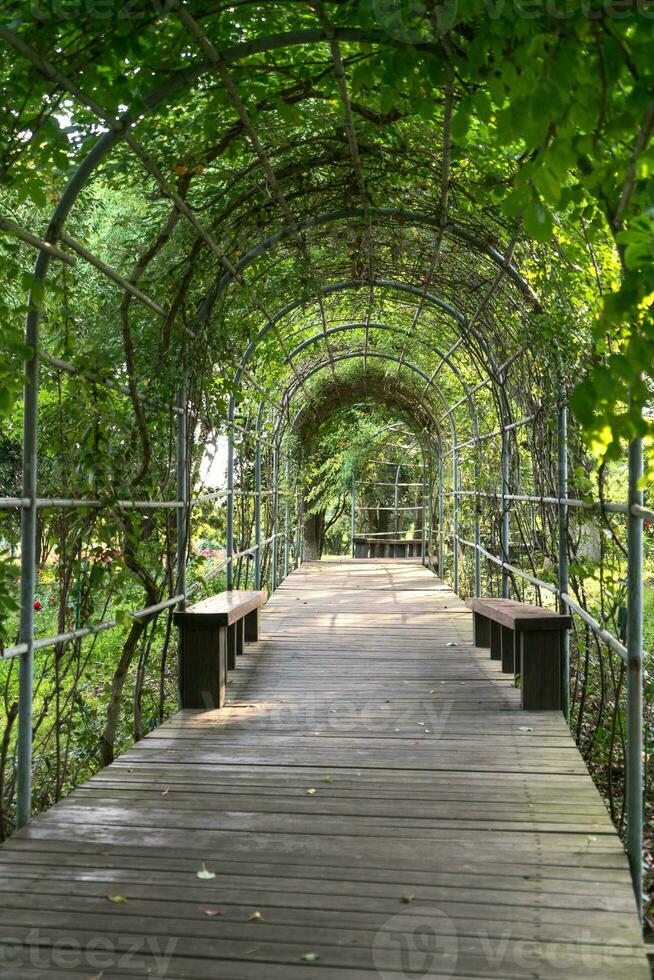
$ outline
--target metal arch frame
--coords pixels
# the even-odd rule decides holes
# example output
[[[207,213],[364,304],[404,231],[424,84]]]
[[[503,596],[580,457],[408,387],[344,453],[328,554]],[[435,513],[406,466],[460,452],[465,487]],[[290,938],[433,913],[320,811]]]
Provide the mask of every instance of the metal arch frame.
[[[296,384],[287,386],[283,396],[273,434],[273,453],[277,467],[281,446],[282,434],[279,427],[288,411],[291,399],[304,383],[316,371],[312,371],[302,376],[296,375]],[[227,557],[233,558],[233,498],[234,493],[233,474],[234,460],[232,438],[228,437]],[[276,563],[277,507],[278,501],[276,493],[273,500],[273,586],[276,585]],[[405,366],[414,368],[426,382],[428,386],[437,391],[444,404],[448,404],[446,398],[424,372],[405,361]],[[458,367],[436,348],[433,349],[451,366],[463,388],[467,391],[466,382],[460,374]],[[265,404],[263,400],[259,403],[257,418],[257,439],[255,453],[259,444],[259,435],[262,422]],[[233,394],[230,398],[228,414],[228,428],[233,425],[237,397]],[[473,398],[467,397],[474,428],[478,431],[476,409]],[[260,555],[261,544],[260,539],[260,523],[255,512],[255,528],[259,527],[259,536],[255,541],[255,562]],[[235,386],[240,385],[243,378],[244,356],[235,377]],[[448,417],[451,427],[454,444],[456,444],[456,423],[452,413]],[[231,589],[233,564],[229,563],[227,587]],[[439,426],[436,418],[428,407],[424,406],[435,425]],[[311,342],[317,343],[324,338],[322,333],[316,335]],[[346,358],[338,355],[333,358],[335,363]],[[292,351],[286,361],[287,364],[297,351]],[[255,507],[258,506],[260,497],[257,493]],[[367,356],[376,357],[376,352],[369,352]],[[306,342],[299,346],[301,350],[307,346]],[[291,424],[291,429],[295,424],[295,418]],[[260,473],[260,454],[259,456],[259,475]],[[399,359],[393,358],[399,365]],[[276,478],[272,480],[276,487]],[[270,330],[268,325],[265,330]]]
[[[424,427],[421,431],[426,434],[429,452],[418,433],[413,432],[412,437],[416,439],[422,454],[422,501],[420,507],[422,516],[421,537],[421,561],[425,564],[427,545],[425,517],[426,511],[426,482],[427,459],[429,458],[431,471],[432,446],[431,437]],[[355,477],[353,473],[351,491],[351,557],[354,557],[354,545],[356,514],[356,488]],[[294,430],[301,415],[309,408],[307,404],[298,409],[289,424],[289,430]],[[374,352],[366,350],[358,352],[358,357],[364,359],[364,372],[366,369],[368,356],[375,356]],[[398,364],[399,371],[403,367],[413,367],[400,358],[392,357],[393,361]],[[308,377],[326,368],[328,364],[324,362],[308,373]],[[451,422],[454,438],[456,438],[455,421],[451,418]],[[297,385],[289,397],[289,403],[294,394],[300,389]],[[437,430],[439,446],[441,442],[440,430]],[[402,423],[395,423],[385,428],[393,428]],[[428,407],[427,414],[435,421]],[[284,433],[280,431],[279,436],[280,443]],[[279,415],[279,422],[283,422],[283,415]],[[430,537],[431,535],[431,512],[430,514]],[[321,339],[321,335],[317,335],[316,340]],[[287,388],[285,395],[290,393]],[[378,400],[383,403],[383,398]],[[397,501],[395,507],[397,509]]]
[[[276,313],[260,331],[244,352],[235,375],[234,382],[236,389],[240,386],[247,365],[254,355],[259,344],[283,318],[306,303],[314,303],[312,298],[294,300]],[[469,321],[453,307],[425,289],[387,280],[375,280],[374,284],[384,288],[393,288],[419,296],[422,304],[429,302],[449,315],[461,326],[468,329]],[[467,399],[473,424],[474,442],[479,440],[479,428],[476,408],[468,386],[450,355],[417,335],[415,341],[433,350],[440,358],[439,370],[445,363],[451,368],[461,384],[465,393],[459,404]],[[452,531],[453,572],[455,589],[458,589],[458,509],[459,497],[456,491],[453,495]],[[287,355],[285,362],[291,364],[295,354],[331,334],[361,328],[348,324],[341,324],[302,342]],[[448,417],[452,426],[452,468],[453,490],[457,489],[458,468],[456,427],[453,423],[453,412],[450,408],[441,418]],[[484,338],[475,329],[474,334],[489,358],[494,373],[501,378],[499,386],[503,387],[503,374]],[[322,287],[325,295],[351,288],[358,288],[361,284],[354,280],[349,280]],[[476,551],[474,571],[475,592],[479,595],[481,582],[480,557]],[[475,512],[475,542],[480,543],[480,514],[477,506]],[[503,521],[503,538],[508,553],[508,504],[505,510],[507,516]],[[392,325],[379,325],[380,329],[407,336],[408,332]],[[230,399],[228,418],[233,423],[236,400],[233,394]],[[433,377],[424,376],[426,390],[433,386]],[[509,405],[504,393],[500,393],[500,405]],[[507,412],[501,416],[502,428],[511,414]],[[228,541],[231,541],[231,524],[228,520]],[[475,457],[475,475],[478,475],[479,463]],[[228,554],[232,554],[233,546],[228,543]],[[337,361],[329,352],[332,365]],[[399,370],[402,365],[402,358],[397,361]],[[461,334],[457,343],[465,338],[465,334]],[[442,479],[438,488],[442,496]],[[490,373],[486,382],[494,380]],[[306,378],[299,378],[302,385]],[[442,505],[438,513],[442,515]],[[368,330],[375,327],[368,325]]]
[[[234,387],[239,388],[246,366],[254,355],[259,344],[282,319],[311,300],[297,299],[286,305],[262,328],[243,354],[234,378]],[[374,285],[384,288],[390,288],[419,297],[422,303],[428,302],[449,315],[461,326],[467,330],[470,322],[452,306],[433,294],[404,283],[385,280],[375,280]],[[463,400],[468,399],[475,440],[479,438],[478,417],[468,387],[451,358],[434,345],[430,345],[441,359],[441,366],[447,363],[458,378],[465,392]],[[454,583],[458,589],[458,494],[453,495],[452,536]],[[502,389],[504,377],[485,339],[474,329],[473,333],[485,352]],[[323,286],[323,294],[326,295],[362,286],[355,279]],[[457,435],[453,425],[453,486],[456,490],[458,468],[457,455]],[[503,512],[507,515],[503,522],[503,544],[508,556],[508,501]],[[475,592],[479,593],[481,580],[479,555],[475,559]],[[294,351],[301,350],[326,336],[325,332],[298,345]],[[477,507],[475,513],[475,541],[480,541],[480,521]],[[232,422],[235,408],[235,396],[231,395],[228,419]],[[500,417],[502,428],[510,417],[510,412],[506,411]],[[432,378],[424,374],[425,390],[432,386]],[[509,406],[503,390],[500,394],[500,406]],[[331,328],[330,333],[341,332],[346,324]],[[401,328],[395,328],[388,325],[389,332],[401,332]],[[447,411],[442,418],[449,417],[452,424],[452,413]],[[334,364],[338,360],[330,355]],[[494,380],[489,371],[489,380]],[[474,466],[479,467],[477,459]],[[460,339],[466,339],[463,333]],[[426,343],[420,338],[420,343]]]
[[[504,268],[508,276],[524,297],[532,304],[533,312],[540,312],[541,306],[537,296],[516,267],[511,264],[506,265],[504,256],[496,249],[456,222],[448,222],[445,228],[445,234],[472,247],[482,253],[500,268]],[[385,218],[401,219],[408,227],[441,228],[439,219],[428,214],[400,208],[372,207],[369,214]],[[365,217],[366,213],[363,208],[342,208],[301,219],[297,224],[300,231],[308,230],[330,224],[336,221],[353,218]],[[235,266],[239,275],[260,257],[291,235],[291,230],[284,227],[261,241],[244,254]],[[236,277],[227,271],[216,283],[210,294],[205,299],[208,313],[215,302]],[[367,281],[361,281],[359,285],[365,286]]]
[[[629,723],[628,794],[630,859],[635,880],[643,873],[633,863],[640,865],[640,827],[636,804],[639,800],[642,807],[642,784],[639,793],[637,775],[639,764],[642,721],[639,717],[638,703],[642,696],[642,585],[639,581],[642,561],[642,495],[639,489],[639,479],[642,468],[642,445],[639,437],[631,442],[629,457],[629,584],[630,612],[628,634]],[[33,561],[37,500],[36,463],[37,441],[36,423],[39,361],[38,352],[39,317],[32,292],[26,326],[26,342],[33,341],[34,357],[25,366],[27,382],[24,397],[24,433],[23,494],[22,549],[24,564]],[[33,619],[30,615],[34,590],[35,572],[33,567],[21,578],[21,637],[28,649],[21,662],[21,695],[19,699],[19,755],[23,764],[23,776],[19,771],[18,805],[19,821],[25,822],[29,815],[29,765],[32,751],[26,752],[26,736],[30,735],[28,713],[31,709],[31,679],[24,673],[32,668],[33,642]],[[46,281],[50,257],[56,257],[56,239],[79,191],[96,165],[122,133],[110,132],[99,139],[73,176],[53,214],[40,250],[35,269],[35,282]],[[319,30],[300,32],[246,43],[237,47],[232,57],[221,51],[224,61],[238,60],[239,55],[295,44],[327,40],[325,32]],[[170,94],[189,85],[210,66],[193,65],[167,82],[163,92]],[[389,46],[397,42],[380,31],[341,30],[334,33],[345,40],[371,40]],[[151,99],[150,107],[165,97],[160,89],[158,98]],[[129,115],[122,120],[132,121]]]
[[[454,590],[458,592],[458,516],[459,496],[457,492],[458,470],[458,435],[452,412],[445,412],[452,425],[453,503],[452,533]],[[437,346],[421,339],[417,342],[428,347],[441,358],[440,366],[447,364],[463,388],[465,393],[463,400],[468,402],[469,413],[473,424],[473,442],[479,442],[479,420],[474,398],[456,363],[452,360],[448,352],[443,352]],[[412,336],[409,331],[389,325],[376,323],[368,325],[368,329],[379,329],[405,336]],[[296,346],[290,353],[289,358],[322,339],[322,335],[315,335]],[[474,578],[476,595],[480,595],[481,573],[479,553],[477,550],[475,557]],[[340,324],[330,330],[334,333],[361,329],[367,325],[354,324]],[[475,543],[480,544],[480,514],[475,506]],[[433,382],[433,376],[428,376],[425,389],[435,387],[439,394],[444,398]],[[475,455],[475,482],[478,482],[479,470],[478,457]],[[399,371],[407,359],[402,355],[397,361]],[[366,355],[374,356],[369,350]]]

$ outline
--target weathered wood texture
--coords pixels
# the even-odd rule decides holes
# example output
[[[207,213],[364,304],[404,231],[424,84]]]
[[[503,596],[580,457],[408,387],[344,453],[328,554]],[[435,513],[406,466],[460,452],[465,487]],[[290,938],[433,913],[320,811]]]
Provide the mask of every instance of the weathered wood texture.
[[[649,977],[623,848],[560,715],[550,712],[522,713],[514,684],[485,650],[472,647],[471,614],[451,591],[417,563],[372,560],[307,564],[288,578],[261,613],[261,640],[238,657],[223,710],[181,712],[0,848],[0,976],[20,980],[35,977],[189,977],[228,980],[399,980],[422,977],[642,980]],[[216,877],[197,878],[203,866]]]

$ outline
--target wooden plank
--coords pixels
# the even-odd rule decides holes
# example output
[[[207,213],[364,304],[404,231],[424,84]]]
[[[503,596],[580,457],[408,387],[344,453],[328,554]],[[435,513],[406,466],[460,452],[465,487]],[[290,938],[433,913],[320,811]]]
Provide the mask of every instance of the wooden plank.
[[[460,978],[645,980],[649,975],[624,850],[559,712],[520,710],[520,693],[503,664],[472,644],[471,614],[457,597],[415,559],[373,559],[305,564],[284,582],[262,610],[259,639],[238,656],[236,644],[224,708],[183,710],[0,848],[0,952],[13,980],[86,976],[118,977],[217,978],[228,980],[303,980],[319,973],[322,980],[405,980],[400,951],[424,928],[439,940],[430,975]],[[106,957],[99,967],[91,957],[99,939]],[[109,903],[108,895],[122,895],[126,904]],[[204,865],[216,878],[197,878]]]
[[[465,600],[465,605],[474,612],[477,612],[505,626],[518,630],[555,630],[570,629],[572,625],[572,617],[536,606],[522,603],[515,600],[494,598],[478,598],[470,597]]]
[[[193,605],[182,611],[174,613],[175,622],[179,625],[196,625],[200,623],[230,626],[265,603],[267,596],[266,591],[252,590],[235,590],[225,592],[212,596]]]

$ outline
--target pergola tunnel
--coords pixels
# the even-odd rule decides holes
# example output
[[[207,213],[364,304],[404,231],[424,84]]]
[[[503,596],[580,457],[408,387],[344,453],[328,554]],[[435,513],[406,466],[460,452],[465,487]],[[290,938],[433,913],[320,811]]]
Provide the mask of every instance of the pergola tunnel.
[[[10,9],[0,17],[6,95],[0,249],[3,265],[0,392],[0,841],[54,803],[177,710],[177,611],[223,590],[275,590],[301,563],[334,557],[411,559],[426,566],[460,596],[512,598],[573,616],[562,641],[561,700],[564,715],[625,842],[639,910],[649,886],[651,684],[642,642],[654,634],[647,495],[651,422],[651,138],[654,127],[648,18],[520,18],[511,5],[491,18],[483,4],[445,24],[427,3],[409,18],[403,4],[318,2],[137,3],[128,18],[119,2],[106,4],[106,16],[79,4],[75,17],[33,16]]]

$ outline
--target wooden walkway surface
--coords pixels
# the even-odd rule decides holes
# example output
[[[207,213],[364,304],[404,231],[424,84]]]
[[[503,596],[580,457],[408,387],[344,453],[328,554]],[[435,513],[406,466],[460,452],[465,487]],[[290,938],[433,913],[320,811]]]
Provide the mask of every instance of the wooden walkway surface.
[[[409,561],[372,560],[307,563],[285,581],[264,610],[261,642],[247,647],[228,688],[229,704],[224,710],[180,713],[0,848],[0,976],[17,980],[32,977],[197,977],[227,980],[398,980],[442,978],[569,978],[643,980],[649,977],[623,848],[561,718],[556,713],[522,714],[513,682],[471,642],[471,616],[452,592],[420,565]]]

